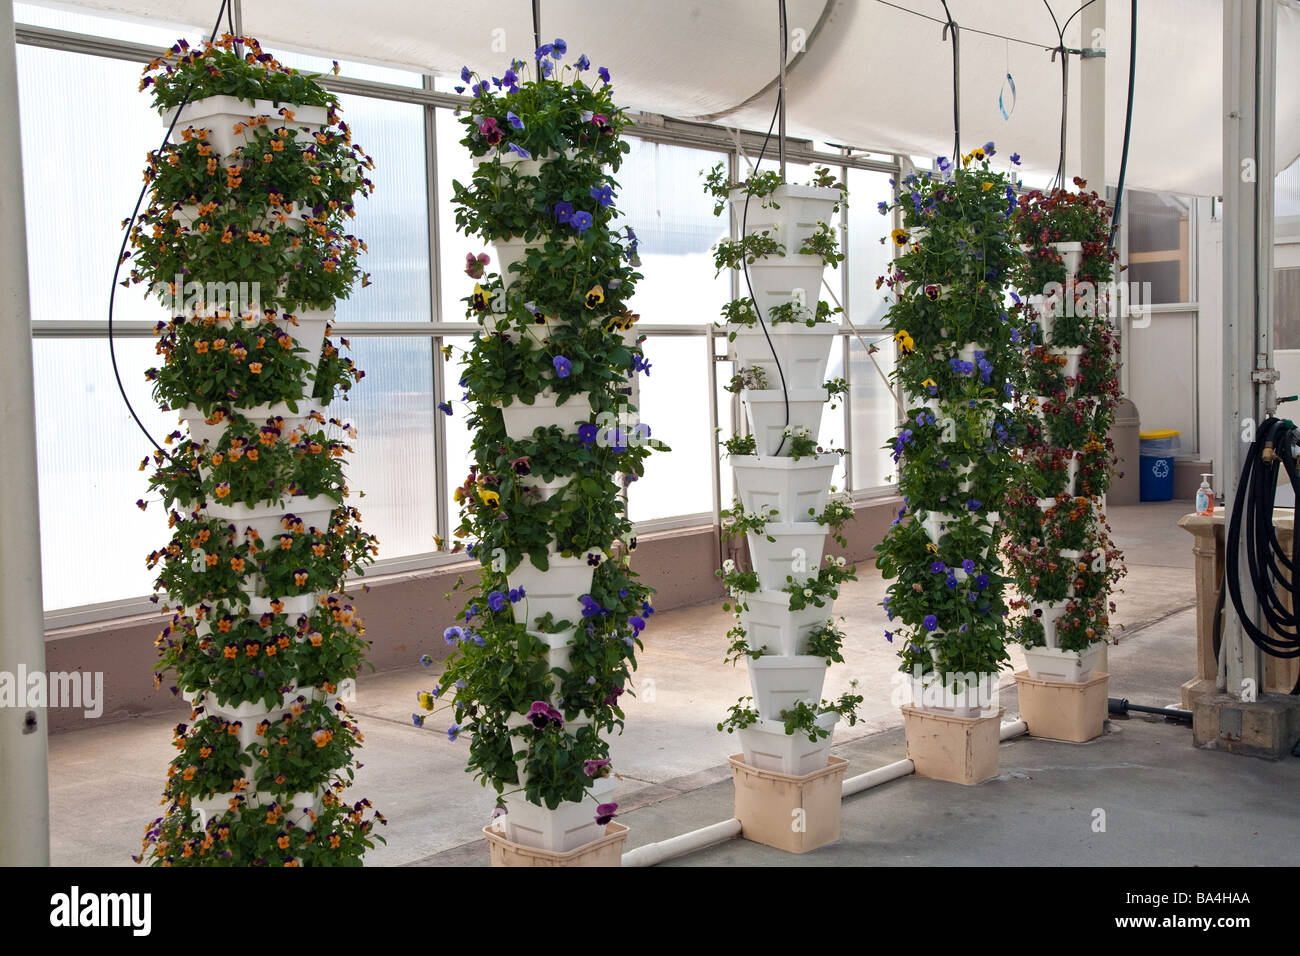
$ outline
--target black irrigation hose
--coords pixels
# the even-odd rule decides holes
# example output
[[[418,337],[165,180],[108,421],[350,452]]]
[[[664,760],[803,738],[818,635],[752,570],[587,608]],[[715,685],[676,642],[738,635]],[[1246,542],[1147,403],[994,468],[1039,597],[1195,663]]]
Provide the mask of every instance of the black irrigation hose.
[[[1300,659],[1300,584],[1291,572],[1300,565],[1300,535],[1293,535],[1290,557],[1284,552],[1272,520],[1277,487],[1279,462],[1285,470],[1293,490],[1300,492],[1300,477],[1290,450],[1298,435],[1295,423],[1270,418],[1258,428],[1256,439],[1247,452],[1234,501],[1226,539],[1226,587],[1244,631],[1262,652],[1279,659]],[[1260,612],[1272,633],[1256,624],[1243,608],[1240,555],[1245,554],[1251,588],[1258,599]],[[1300,696],[1300,680],[1290,693]],[[1270,450],[1270,460],[1265,460],[1264,450]]]
[[[1160,708],[1131,703],[1125,698],[1108,697],[1108,713],[1113,716],[1128,716],[1130,711],[1140,713],[1161,716],[1171,720],[1192,722],[1193,718],[1192,712],[1184,710],[1169,708]]]
[[[746,257],[742,256],[741,263],[746,286],[756,315],[768,345],[771,350],[781,383],[785,410],[785,421],[781,441],[774,454],[779,455],[786,441],[784,431],[789,425],[790,414],[789,407],[789,393],[779,356],[771,339],[766,322],[763,317],[763,312],[754,293],[748,270],[748,263]],[[778,92],[776,103],[772,119],[753,168],[753,173],[756,174],[763,158],[781,109],[785,89],[781,88]],[[788,44],[788,36],[785,31],[786,18],[785,11],[785,0],[780,0],[782,35],[782,53],[783,61],[787,54]],[[742,242],[746,235],[748,207],[751,197],[747,192],[743,209],[740,235]],[[820,298],[820,287],[814,293],[814,302]]]
[[[136,200],[132,213],[127,222],[114,271],[107,312],[107,333],[111,364],[118,389],[130,415],[145,436],[161,454],[171,461],[171,457],[152,435],[142,421],[133,406],[122,381],[115,348],[114,329],[114,311],[116,291],[118,287],[121,268],[126,258],[129,241],[145,197],[151,184],[147,178]],[[223,0],[208,42],[215,42],[223,17],[227,20],[227,27],[233,35],[234,29],[229,0]],[[192,84],[185,93],[164,136],[156,154],[160,156],[162,150],[169,141],[183,109],[188,102]]]
[[[960,168],[961,153],[960,146],[960,72],[959,49],[959,28],[951,16],[946,0],[941,0],[947,22],[944,32],[945,36],[951,30],[953,50],[952,58],[953,64],[953,114],[954,136],[954,151],[952,159],[954,168]]]
[[[1137,43],[1137,0],[1131,0],[1130,48],[1129,59],[1129,69],[1125,126],[1117,188],[1108,247],[1113,250],[1120,217],[1129,151],[1134,98]]]

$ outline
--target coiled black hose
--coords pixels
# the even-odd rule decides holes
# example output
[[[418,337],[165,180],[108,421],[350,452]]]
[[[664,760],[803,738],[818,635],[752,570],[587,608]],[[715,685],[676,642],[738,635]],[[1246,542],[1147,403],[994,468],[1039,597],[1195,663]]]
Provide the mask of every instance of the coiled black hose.
[[[1272,520],[1280,465],[1284,468],[1293,489],[1300,497],[1300,477],[1290,450],[1300,437],[1293,422],[1269,418],[1258,429],[1256,439],[1246,454],[1228,527],[1225,557],[1225,585],[1244,631],[1261,651],[1278,659],[1300,658],[1300,584],[1293,572],[1300,564],[1300,536],[1293,534],[1289,557],[1281,546]],[[1272,633],[1256,624],[1243,610],[1240,558],[1245,554],[1250,587],[1258,599],[1260,612]],[[1290,693],[1300,696],[1300,680]]]

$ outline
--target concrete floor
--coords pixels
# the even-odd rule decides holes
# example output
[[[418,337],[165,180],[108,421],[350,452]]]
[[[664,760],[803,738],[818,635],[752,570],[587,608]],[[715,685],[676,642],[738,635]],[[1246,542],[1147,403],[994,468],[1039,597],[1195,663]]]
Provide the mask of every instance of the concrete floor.
[[[1300,781],[1300,761],[1273,763],[1193,750],[1189,730],[1154,718],[1112,722],[1105,738],[1084,746],[1023,739],[1002,745],[1000,777],[979,787],[967,788],[909,777],[845,800],[841,842],[798,858],[741,840],[675,861],[687,865],[754,863],[781,865],[919,864],[1300,862],[1292,848],[1300,831],[1286,796]],[[730,616],[711,604],[656,615],[638,671],[639,697],[627,704],[627,730],[611,746],[623,785],[614,796],[630,829],[629,849],[732,816],[730,772],[724,759],[740,747],[715,727],[727,706],[749,691],[745,670],[721,663]],[[488,858],[479,832],[495,800],[464,771],[465,743],[448,743],[445,723],[411,724],[416,694],[436,683],[436,671],[415,667],[360,680],[354,711],[367,737],[354,792],[368,796],[388,816],[387,843],[368,858],[370,865],[484,865]],[[128,863],[159,795],[170,750],[170,717],[151,717],[55,736],[50,746],[52,857],[54,864],[122,865]],[[1129,573],[1117,598],[1120,643],[1110,649],[1111,695],[1159,706],[1178,703],[1178,687],[1196,670],[1191,538],[1175,526],[1188,506],[1172,503],[1111,509],[1113,535],[1127,554]],[[835,611],[846,618],[846,662],[831,669],[825,696],[837,696],[855,676],[867,698],[859,724],[836,732],[836,753],[850,759],[850,775],[904,757],[900,712],[890,699],[897,663],[884,637],[883,579],[865,568],[859,582],[845,589]],[[1015,688],[1008,671],[1002,701],[1009,714],[1015,712]],[[1107,832],[1091,832],[1094,808],[1107,811]],[[1228,793],[1238,814],[1219,815]],[[1019,651],[1012,649],[1014,670],[1024,667]]]

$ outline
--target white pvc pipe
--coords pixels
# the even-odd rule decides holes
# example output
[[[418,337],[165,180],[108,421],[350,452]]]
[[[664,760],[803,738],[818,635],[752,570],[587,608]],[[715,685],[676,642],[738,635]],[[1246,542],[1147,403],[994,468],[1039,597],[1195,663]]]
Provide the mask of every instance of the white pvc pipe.
[[[911,760],[906,758],[865,773],[844,780],[842,786],[842,796],[849,796],[913,773],[915,768]]]
[[[18,93],[12,3],[0,3],[0,451],[0,605],[5,617],[0,629],[0,672],[16,684],[20,673],[44,676],[45,666],[30,313]],[[26,680],[16,690],[13,706],[0,706],[0,866],[40,866],[49,864],[49,807],[48,802],[46,708],[28,707]]]
[[[625,867],[648,867],[738,837],[741,832],[741,822],[736,818],[727,820],[662,841],[633,849],[622,856],[621,865]]]
[[[741,834],[742,824],[737,818],[727,820],[662,841],[633,849],[622,856],[621,867],[648,867],[735,838]],[[912,761],[906,758],[845,780],[842,785],[842,797],[846,797],[911,774],[915,769]],[[1027,724],[1022,718],[1000,724],[1000,742],[1027,732]]]
[[[1017,718],[1011,721],[1003,722],[1000,726],[1000,741],[1005,741],[1011,738],[1027,733],[1028,729],[1026,721],[1022,718]]]

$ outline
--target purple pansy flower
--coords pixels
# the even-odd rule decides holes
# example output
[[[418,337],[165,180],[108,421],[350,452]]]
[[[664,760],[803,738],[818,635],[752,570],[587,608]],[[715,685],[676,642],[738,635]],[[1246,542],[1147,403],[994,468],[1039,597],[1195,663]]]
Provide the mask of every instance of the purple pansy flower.
[[[571,223],[578,233],[582,233],[592,226],[593,220],[591,214],[584,211],[580,211],[573,214],[571,218]]]
[[[555,356],[552,361],[555,372],[558,378],[566,378],[572,373],[572,363],[565,356]]]
[[[937,627],[937,617],[932,614],[924,616],[923,625],[927,631],[934,631]]]
[[[618,803],[602,803],[597,806],[596,813],[595,822],[599,825],[603,826],[609,823],[617,814],[616,812],[618,807]]]

